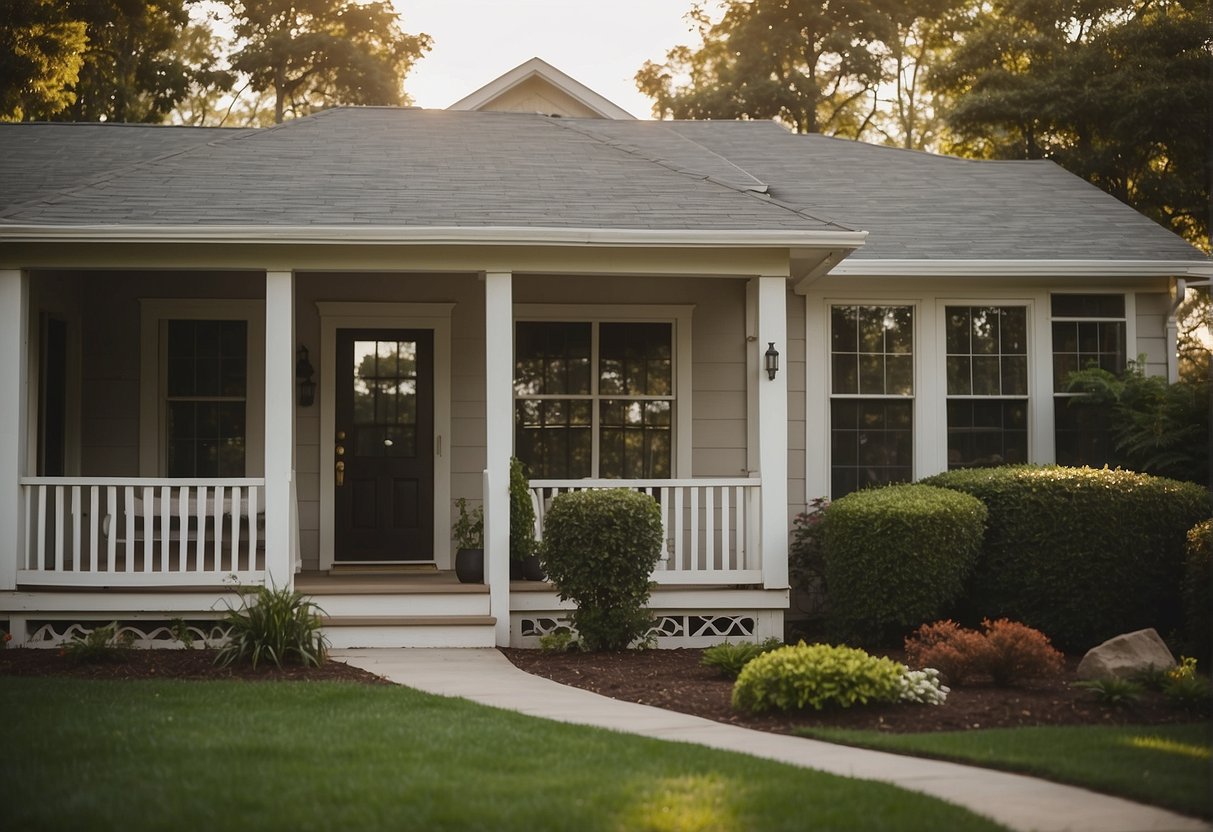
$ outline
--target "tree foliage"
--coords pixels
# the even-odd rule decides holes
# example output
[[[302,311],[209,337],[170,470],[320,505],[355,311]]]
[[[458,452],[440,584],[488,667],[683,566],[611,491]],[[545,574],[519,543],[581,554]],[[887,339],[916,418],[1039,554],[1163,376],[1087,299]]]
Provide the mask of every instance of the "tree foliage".
[[[952,98],[946,121],[955,138],[950,150],[982,158],[1049,158],[1198,245],[1208,246],[1211,99],[1208,85],[1213,73],[1213,34],[1209,28],[1210,0],[993,0],[975,4],[955,21],[959,41],[948,61],[938,65],[930,78],[934,89]]]
[[[401,82],[411,66],[431,47],[428,34],[409,35],[400,29],[398,17],[387,2],[359,3],[347,0],[225,0],[231,10],[238,49],[232,57],[231,68],[248,76],[251,90],[274,93],[274,123],[281,123],[287,114],[297,116],[337,103],[392,105],[407,103]]]
[[[187,92],[191,82],[191,70],[175,51],[175,47],[189,23],[188,0],[68,0],[60,4],[67,19],[84,22],[87,39],[78,80],[74,88],[75,99],[68,107],[47,116],[55,120],[161,123]]]
[[[728,0],[718,21],[698,5],[688,14],[702,40],[699,47],[677,46],[667,53],[665,63],[647,62],[636,75],[637,88],[654,99],[653,113],[660,117],[691,118],[776,118],[799,132],[819,132],[856,138],[872,133],[902,146],[920,147],[935,134],[932,94],[923,89],[924,69],[946,41],[942,28],[946,13],[958,0],[926,0],[916,3],[893,0]],[[887,90],[896,89],[896,101],[889,102]]]
[[[67,18],[61,5],[51,0],[8,0],[5,10],[6,21],[0,26],[0,120],[31,120],[44,119],[75,102],[74,88],[81,68],[86,40],[84,22]]]

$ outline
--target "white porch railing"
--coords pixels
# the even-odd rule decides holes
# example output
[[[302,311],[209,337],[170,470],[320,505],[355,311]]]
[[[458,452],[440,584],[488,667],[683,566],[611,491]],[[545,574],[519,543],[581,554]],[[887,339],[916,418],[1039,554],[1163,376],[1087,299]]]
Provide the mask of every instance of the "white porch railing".
[[[754,478],[713,479],[687,479],[621,480],[532,480],[530,484],[536,512],[537,532],[541,534],[544,514],[555,496],[564,492],[592,489],[627,488],[641,491],[655,498],[661,510],[665,551],[652,576],[658,584],[691,584],[714,585],[760,584],[763,580],[759,541],[761,480]]]
[[[264,582],[265,567],[260,525],[264,502],[263,478],[204,479],[99,478],[22,477],[24,551],[19,553],[17,583],[27,585],[136,587],[222,585],[234,579],[244,585]]]

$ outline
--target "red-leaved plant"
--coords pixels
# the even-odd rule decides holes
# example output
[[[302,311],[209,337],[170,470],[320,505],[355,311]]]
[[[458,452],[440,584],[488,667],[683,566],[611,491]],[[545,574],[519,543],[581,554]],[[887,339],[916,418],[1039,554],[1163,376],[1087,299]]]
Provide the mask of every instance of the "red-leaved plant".
[[[913,666],[937,668],[948,684],[958,686],[986,676],[997,686],[1006,687],[1028,679],[1052,677],[1060,673],[1064,666],[1063,655],[1052,647],[1046,635],[1021,623],[1003,619],[992,621],[986,618],[983,622],[984,633],[961,627],[949,619],[923,625],[905,640],[907,659]]]

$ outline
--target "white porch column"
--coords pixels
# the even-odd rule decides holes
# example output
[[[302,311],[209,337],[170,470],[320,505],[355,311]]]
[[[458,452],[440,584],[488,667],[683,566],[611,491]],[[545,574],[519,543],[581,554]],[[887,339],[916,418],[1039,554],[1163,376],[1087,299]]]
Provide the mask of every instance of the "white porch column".
[[[508,488],[513,435],[512,377],[513,371],[513,325],[512,272],[490,272],[485,274],[485,340],[486,462],[484,504],[484,539],[486,574],[490,589],[490,610],[496,621],[496,642],[498,646],[508,646],[510,641],[509,541],[510,506]]]
[[[28,383],[28,315],[29,293],[28,275],[19,270],[0,270],[0,356],[7,356],[0,364],[0,590],[15,590],[19,557],[24,551],[24,531],[22,527],[21,493],[19,478],[26,474]],[[13,635],[16,640],[24,641],[24,632]]]
[[[293,273],[288,271],[268,271],[266,275],[265,320],[265,516],[265,565],[269,584],[277,588],[289,588],[293,583],[292,520],[293,460],[295,401],[294,379],[295,372],[294,301]]]
[[[787,376],[790,359],[787,341],[787,323],[786,306],[787,278],[780,276],[761,276],[754,279],[757,284],[757,338],[749,375],[757,390],[758,446],[759,473],[762,483],[760,524],[763,580],[765,588],[783,589],[788,587],[788,431]],[[771,343],[780,354],[780,367],[774,379],[770,379],[765,369],[765,353]]]

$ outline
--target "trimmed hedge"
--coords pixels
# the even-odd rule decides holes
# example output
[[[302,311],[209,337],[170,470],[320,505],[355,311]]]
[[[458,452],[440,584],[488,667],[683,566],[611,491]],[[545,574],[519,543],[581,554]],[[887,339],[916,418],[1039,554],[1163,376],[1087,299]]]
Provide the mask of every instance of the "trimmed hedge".
[[[902,694],[904,666],[890,659],[871,656],[861,649],[823,644],[801,644],[781,647],[751,660],[742,669],[732,693],[733,708],[759,714],[772,709],[784,711],[801,710],[811,707],[820,711],[828,705],[846,708],[858,704],[899,702]]]
[[[1206,669],[1213,664],[1213,520],[1207,520],[1192,528],[1187,534],[1187,546],[1183,584],[1183,597],[1186,616],[1186,631],[1190,650]]]
[[[573,600],[578,607],[570,616],[583,645],[590,650],[622,650],[649,631],[652,617],[645,608],[650,594],[650,576],[660,556],[663,541],[660,510],[653,498],[629,489],[615,489],[564,493],[555,498],[545,516],[542,546],[542,563],[561,600]]]
[[[1084,650],[1116,635],[1151,626],[1166,634],[1179,626],[1179,594],[1187,529],[1210,514],[1209,494],[1197,485],[1120,470],[1039,466],[1009,466],[997,468],[950,471],[921,481],[976,496],[989,511],[985,541],[965,599],[967,608],[974,616],[1015,619],[1045,632],[1062,649]]]
[[[986,510],[979,500],[950,490],[923,485],[896,485],[852,493],[832,503],[824,515],[825,578],[832,625],[839,637],[864,643],[884,642],[926,621],[940,617],[946,606],[961,594],[965,580],[975,563],[982,541]]]

